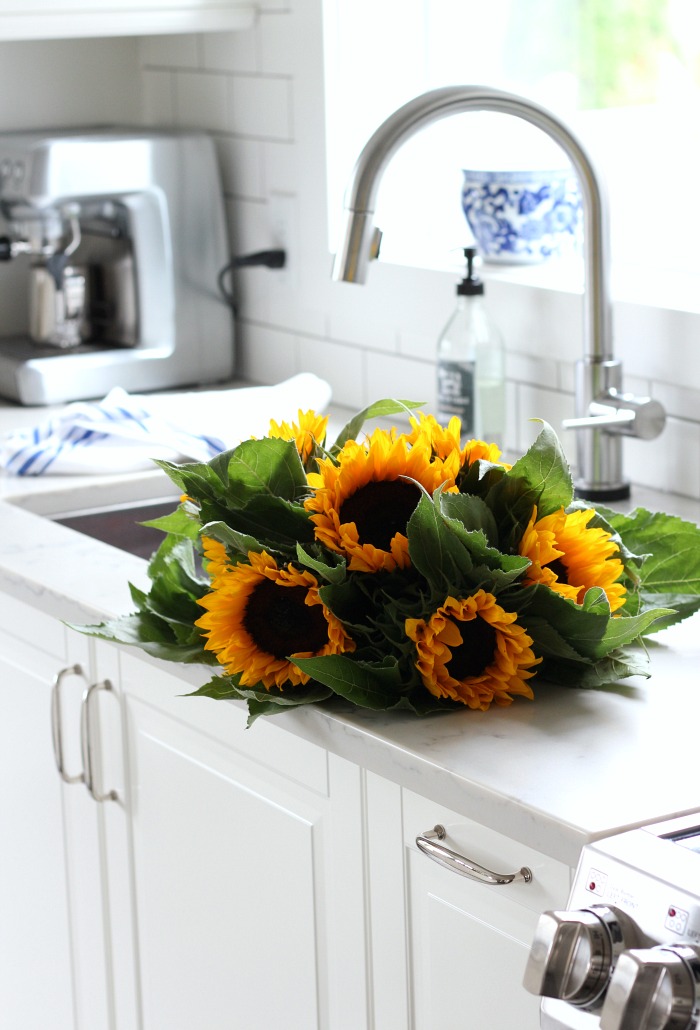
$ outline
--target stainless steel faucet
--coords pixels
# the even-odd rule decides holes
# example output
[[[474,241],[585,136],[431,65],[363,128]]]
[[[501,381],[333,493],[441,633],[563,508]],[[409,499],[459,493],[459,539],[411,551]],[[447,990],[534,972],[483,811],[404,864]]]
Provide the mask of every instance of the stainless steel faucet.
[[[613,355],[612,334],[612,310],[609,289],[609,230],[607,201],[601,180],[584,146],[560,119],[539,105],[519,96],[483,86],[449,86],[423,93],[392,113],[371,136],[357,160],[346,195],[344,236],[333,268],[333,279],[361,283],[365,281],[369,260],[378,257],[381,235],[373,220],[380,180],[388,163],[398,149],[419,130],[444,116],[475,111],[489,111],[519,117],[547,133],[565,152],[576,172],[583,201],[585,282],[584,305],[584,354],[576,363],[575,392],[575,418],[564,420],[563,427],[577,429],[577,493],[592,500],[611,501],[627,498],[631,490],[622,473],[622,436],[654,439],[665,425],[665,413],[658,401],[622,392],[622,365]]]

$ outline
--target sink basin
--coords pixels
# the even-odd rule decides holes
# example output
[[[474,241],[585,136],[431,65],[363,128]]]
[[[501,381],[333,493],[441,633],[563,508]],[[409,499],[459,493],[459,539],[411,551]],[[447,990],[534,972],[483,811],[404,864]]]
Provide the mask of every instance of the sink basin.
[[[177,498],[169,498],[150,502],[91,509],[54,516],[52,521],[109,544],[124,551],[142,558],[149,559],[164,537],[158,530],[138,524],[172,513],[177,505]]]

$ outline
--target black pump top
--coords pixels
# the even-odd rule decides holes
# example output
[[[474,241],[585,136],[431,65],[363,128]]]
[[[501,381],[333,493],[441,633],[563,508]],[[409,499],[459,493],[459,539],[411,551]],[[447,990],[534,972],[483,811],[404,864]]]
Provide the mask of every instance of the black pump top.
[[[457,295],[478,295],[484,293],[484,285],[474,271],[474,262],[478,250],[474,247],[464,247],[464,254],[467,264],[467,275],[456,288]]]

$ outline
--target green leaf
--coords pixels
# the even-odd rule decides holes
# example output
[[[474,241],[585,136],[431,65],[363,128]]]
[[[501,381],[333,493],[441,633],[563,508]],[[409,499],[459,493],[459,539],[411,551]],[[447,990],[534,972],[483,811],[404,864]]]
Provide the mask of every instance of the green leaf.
[[[296,552],[299,563],[303,566],[318,574],[322,579],[331,584],[339,584],[345,581],[346,575],[346,560],[339,556],[335,556],[336,561],[332,565],[327,562],[315,557],[310,554],[299,544],[297,544]]]
[[[481,531],[484,535],[486,542],[493,547],[498,546],[498,530],[493,513],[481,497],[469,494],[441,492],[440,497],[441,510],[447,517],[461,522],[465,529],[471,531]]]
[[[228,464],[228,480],[224,497],[237,508],[244,507],[266,495],[275,498],[290,501],[298,500],[308,489],[306,477],[295,443],[272,437],[259,440],[246,440],[231,452]]]
[[[423,493],[407,524],[407,535],[411,561],[415,567],[435,589],[444,592],[448,585],[467,576],[474,567],[470,553],[459,536],[456,526],[466,533],[462,524],[445,518],[438,507],[428,495]]]
[[[629,644],[637,640],[645,633],[654,622],[675,615],[674,609],[664,608],[646,609],[635,616],[611,618],[608,623],[606,630],[598,646],[598,656],[600,657],[624,645]]]
[[[239,532],[231,528],[227,523],[220,521],[208,523],[201,527],[201,535],[215,539],[238,554],[245,555],[252,551],[258,553],[262,549],[259,541],[253,536]]]
[[[380,664],[359,661],[343,655],[326,655],[322,656],[294,660],[294,664],[314,679],[324,684],[337,695],[360,707],[376,710],[385,710],[395,706],[402,694],[402,681],[396,660],[388,659]]]
[[[211,463],[194,462],[177,464],[164,460],[156,459],[155,464],[159,466],[179,488],[182,492],[192,496],[199,500],[203,497],[217,498],[222,492],[224,484]]]
[[[649,677],[651,673],[648,655],[640,649],[629,651],[623,649],[608,655],[594,663],[586,664],[553,661],[547,660],[540,673],[543,678],[552,683],[564,686],[587,688],[599,688],[614,684],[620,680],[634,676]]]
[[[402,413],[409,414],[414,410],[423,406],[425,402],[420,402],[404,400],[384,399],[372,404],[359,412],[341,429],[331,450],[331,454],[336,454],[348,440],[355,440],[367,419],[382,417]]]
[[[542,430],[530,448],[493,486],[486,497],[486,503],[494,512],[505,550],[516,549],[534,506],[538,508],[538,518],[570,505],[573,495],[573,483],[569,467],[557,436],[551,427],[545,422]]]
[[[618,533],[627,547],[634,552],[646,556],[640,571],[641,589],[647,593],[659,593],[671,598],[675,595],[700,595],[700,528],[693,523],[659,512],[652,513],[641,507],[628,514],[606,512],[607,520]]]
[[[69,627],[86,635],[114,643],[137,647],[156,658],[181,663],[211,664],[212,658],[203,648],[203,640],[189,645],[184,645],[175,639],[168,624],[156,616],[148,613],[139,612],[95,625],[78,625],[67,623]]]
[[[297,543],[311,543],[314,538],[314,526],[308,513],[298,505],[278,497],[262,494],[250,498],[245,507],[229,511],[223,521],[238,532],[255,538],[260,546],[286,548],[295,551]]]

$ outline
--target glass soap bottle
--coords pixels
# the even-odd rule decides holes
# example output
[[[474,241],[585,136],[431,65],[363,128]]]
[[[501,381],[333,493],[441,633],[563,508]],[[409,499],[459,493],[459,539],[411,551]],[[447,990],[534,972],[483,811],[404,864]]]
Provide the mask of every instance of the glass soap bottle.
[[[484,302],[484,284],[474,271],[477,248],[467,246],[464,251],[467,264],[466,276],[457,286],[457,307],[438,340],[437,369],[438,421],[445,426],[454,414],[462,420],[462,439],[479,438],[503,448],[505,413],[504,352],[502,336],[487,311]]]

